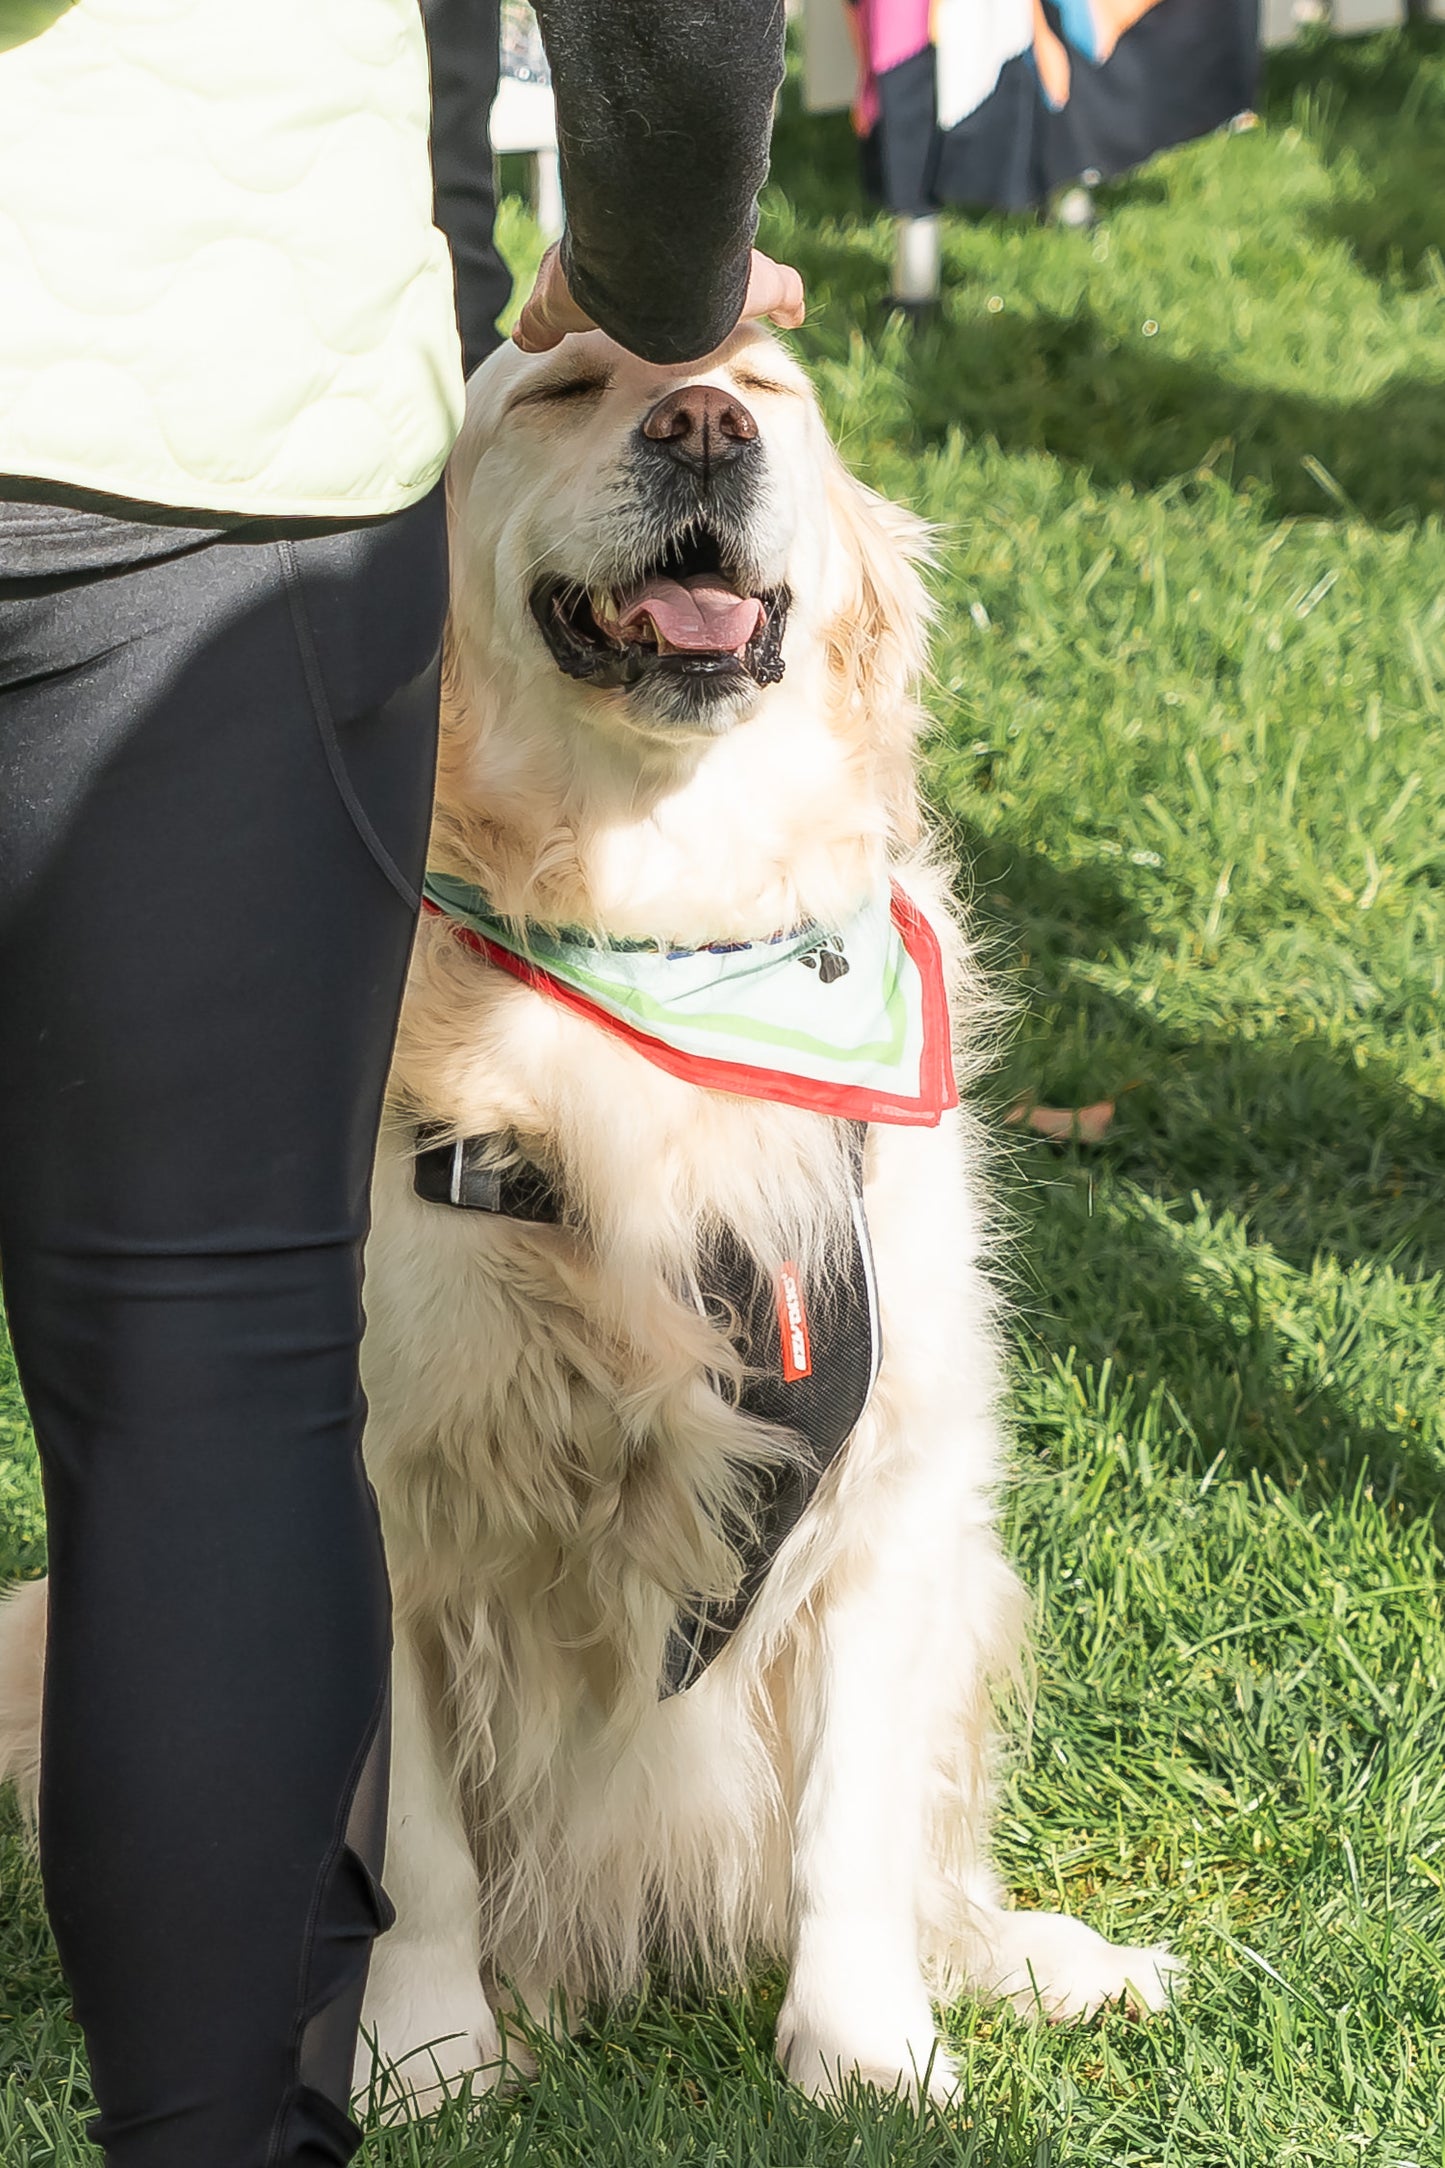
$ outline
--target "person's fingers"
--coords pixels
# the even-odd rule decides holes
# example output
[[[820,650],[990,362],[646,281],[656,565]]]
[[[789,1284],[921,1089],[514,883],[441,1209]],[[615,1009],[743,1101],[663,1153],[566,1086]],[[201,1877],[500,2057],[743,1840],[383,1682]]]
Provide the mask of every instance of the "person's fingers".
[[[572,298],[560,260],[558,244],[554,243],[543,255],[532,291],[521,311],[511,334],[513,341],[524,353],[540,353],[552,350],[570,333],[594,328],[593,321]]]
[[[548,350],[558,342],[559,335],[552,330],[548,287],[556,264],[557,250],[554,243],[543,255],[530,293],[519,314],[511,334],[514,343],[524,352],[540,352]]]
[[[804,288],[800,274],[791,266],[774,261],[758,251],[752,253],[749,282],[742,313],[744,320],[767,319],[785,329],[797,329],[804,321],[806,310]]]

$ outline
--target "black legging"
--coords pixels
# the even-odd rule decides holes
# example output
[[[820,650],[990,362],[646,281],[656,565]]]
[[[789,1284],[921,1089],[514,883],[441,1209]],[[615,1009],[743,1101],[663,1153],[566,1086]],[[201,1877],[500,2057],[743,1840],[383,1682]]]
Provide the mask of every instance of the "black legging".
[[[389,1610],[374,1507],[360,1466],[359,1270],[373,1141],[413,921],[402,892],[422,866],[432,778],[445,545],[440,493],[387,522],[290,542],[237,537],[99,578],[0,585],[0,1249],[11,1328],[43,1465],[50,1531],[51,1617],[41,1808],[42,1863],[50,1914],[89,2050],[111,2168],[317,2168],[349,2159],[357,2139],[344,2105],[365,1961],[377,1927]]]

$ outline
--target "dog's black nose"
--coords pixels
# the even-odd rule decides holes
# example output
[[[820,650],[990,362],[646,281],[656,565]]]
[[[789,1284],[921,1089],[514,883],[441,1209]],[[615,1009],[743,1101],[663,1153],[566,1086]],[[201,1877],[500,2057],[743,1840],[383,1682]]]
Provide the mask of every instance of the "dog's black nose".
[[[652,408],[641,425],[641,435],[666,455],[688,467],[703,471],[730,461],[758,438],[758,424],[747,408],[733,394],[715,385],[689,385],[667,395]]]

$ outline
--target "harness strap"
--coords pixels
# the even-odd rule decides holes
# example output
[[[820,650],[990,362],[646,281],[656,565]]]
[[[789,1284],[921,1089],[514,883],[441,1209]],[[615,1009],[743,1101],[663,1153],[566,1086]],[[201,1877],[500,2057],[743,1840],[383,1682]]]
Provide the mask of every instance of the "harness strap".
[[[809,1290],[792,1277],[797,1268],[785,1266],[775,1282],[762,1278],[752,1257],[726,1228],[707,1239],[698,1260],[698,1284],[706,1310],[723,1304],[738,1324],[729,1336],[749,1367],[736,1403],[745,1414],[791,1433],[800,1449],[795,1458],[752,1471],[745,1527],[737,1533],[744,1571],[733,1598],[711,1605],[697,1598],[682,1611],[669,1636],[664,1659],[663,1696],[680,1692],[695,1683],[741,1627],[761,1594],[776,1558],[808,1508],[830,1468],[840,1459],[871,1397],[881,1357],[881,1337],[871,1248],[862,1199],[862,1171],[866,1124],[849,1124],[850,1221],[840,1269],[824,1288]]]
[[[428,1202],[493,1213],[522,1221],[555,1225],[563,1218],[561,1195],[548,1176],[536,1164],[516,1157],[500,1158],[494,1136],[428,1142],[437,1132],[424,1128],[418,1130],[414,1169],[415,1193]]]
[[[694,1290],[700,1309],[724,1325],[747,1370],[735,1404],[747,1415],[791,1433],[799,1451],[781,1465],[755,1469],[736,1546],[744,1563],[739,1588],[727,1602],[709,1604],[699,1597],[684,1606],[668,1637],[659,1692],[664,1698],[693,1686],[742,1625],[762,1591],[773,1563],[855,1429],[868,1403],[878,1371],[881,1341],[871,1248],[861,1194],[866,1124],[849,1123],[850,1220],[840,1270],[819,1290],[805,1288],[795,1265],[784,1265],[775,1282],[766,1278],[731,1230],[720,1224],[703,1236],[696,1264]],[[565,1221],[565,1200],[551,1177],[492,1136],[434,1142],[435,1130],[418,1130],[413,1186],[425,1201],[542,1224]]]

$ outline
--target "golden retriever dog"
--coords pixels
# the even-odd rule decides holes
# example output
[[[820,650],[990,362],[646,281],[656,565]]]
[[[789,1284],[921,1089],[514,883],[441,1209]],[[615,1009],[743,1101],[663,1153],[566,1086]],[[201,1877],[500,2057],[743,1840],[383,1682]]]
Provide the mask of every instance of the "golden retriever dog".
[[[373,1954],[358,2075],[404,2113],[501,2074],[509,2009],[545,2022],[634,1987],[654,1954],[723,1979],[762,1957],[787,1967],[777,2053],[798,2084],[824,2095],[855,2078],[946,2097],[954,2083],[930,2004],[969,1989],[1057,2018],[1163,2004],[1173,1961],[1162,1949],[1118,1948],[1067,1915],[1010,1909],[987,1861],[991,1691],[1017,1664],[1025,1605],[992,1526],[1000,1466],[998,1306],[983,1269],[990,1230],[979,1133],[949,1087],[948,1011],[965,1067],[985,1006],[920,820],[914,769],[926,618],[919,524],[846,474],[801,371],[772,338],[745,327],[705,369],[656,369],[591,333],[537,358],[506,347],[477,373],[452,471],[454,579],[434,849],[375,1176],[364,1351],[368,1466],[380,1501],[396,1604],[392,1802],[385,1880],[399,1917]],[[24,1591],[0,1637],[0,1751],[33,1772],[39,1593]]]

